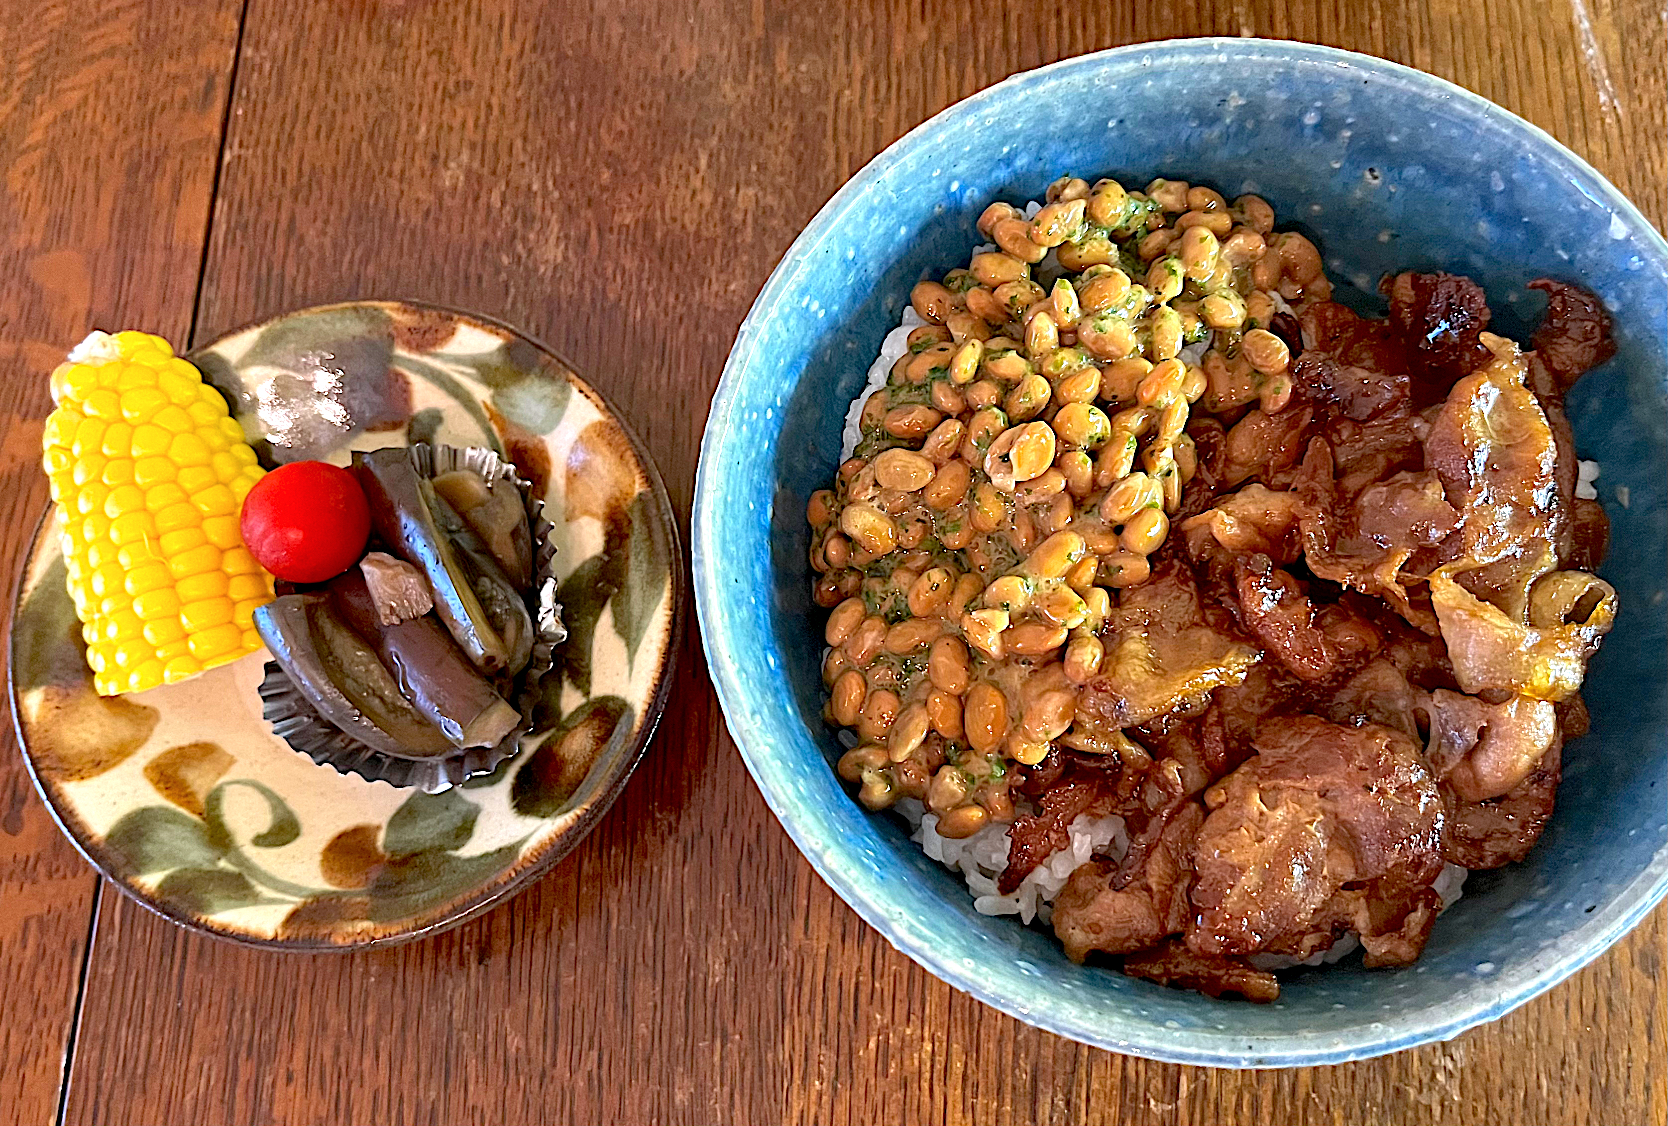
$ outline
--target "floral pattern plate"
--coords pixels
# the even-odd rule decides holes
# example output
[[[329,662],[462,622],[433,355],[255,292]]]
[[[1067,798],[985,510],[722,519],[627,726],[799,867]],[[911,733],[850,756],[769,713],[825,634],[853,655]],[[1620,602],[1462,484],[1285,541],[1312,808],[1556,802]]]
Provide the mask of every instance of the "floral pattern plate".
[[[639,760],[665,704],[682,617],[683,567],[673,514],[652,461],[603,400],[550,351],[510,328],[484,318],[411,302],[356,302],[302,310],[228,335],[189,356],[225,395],[268,464],[314,457],[346,465],[349,451],[422,441],[487,446],[510,458],[546,499],[569,638],[545,687],[526,747],[492,772],[436,795],[374,783],[315,764],[276,737],[260,713],[264,650],[185,682],[125,697],[96,696],[64,578],[53,509],[43,517],[17,586],[8,677],[19,740],[38,788],[64,830],[94,865],[137,901],[178,923],[245,943],[303,949],[359,947],[408,940],[459,923],[522,887],[566,854],[608,807]]]

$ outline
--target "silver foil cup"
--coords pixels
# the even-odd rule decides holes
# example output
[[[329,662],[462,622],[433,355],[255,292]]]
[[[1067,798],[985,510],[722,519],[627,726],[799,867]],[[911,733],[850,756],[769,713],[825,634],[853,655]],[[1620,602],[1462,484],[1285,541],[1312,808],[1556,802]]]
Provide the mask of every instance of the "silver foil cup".
[[[555,650],[568,636],[556,598],[558,583],[554,570],[553,524],[543,516],[544,501],[532,495],[532,484],[518,476],[514,466],[491,450],[477,447],[461,448],[420,443],[409,447],[416,470],[429,479],[454,470],[469,470],[492,482],[509,482],[524,497],[534,548],[534,583],[527,596],[536,636],[528,665],[515,678],[512,697],[523,717],[522,724],[495,746],[468,748],[437,756],[398,756],[367,747],[319,715],[277,661],[268,661],[260,690],[264,717],[291,747],[321,765],[371,780],[437,793],[491,771],[516,753],[529,730],[541,682],[554,666]]]

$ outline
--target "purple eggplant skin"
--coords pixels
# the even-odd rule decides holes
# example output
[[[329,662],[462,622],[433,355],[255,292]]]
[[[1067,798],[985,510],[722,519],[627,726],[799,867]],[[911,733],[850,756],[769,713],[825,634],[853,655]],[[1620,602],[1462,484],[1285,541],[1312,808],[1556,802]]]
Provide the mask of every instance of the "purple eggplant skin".
[[[428,481],[419,474],[406,448],[396,447],[367,452],[355,451],[351,468],[365,492],[377,537],[395,554],[422,571],[432,590],[436,615],[476,668],[492,676],[509,670],[510,652],[485,612],[449,538],[438,525],[433,510],[437,499]]]
[[[337,616],[324,595],[315,594],[286,594],[254,611],[254,623],[263,641],[296,686],[325,720],[368,747],[394,756],[416,758],[450,754],[456,749],[452,742],[413,708],[371,647]]]
[[[353,567],[326,584],[332,607],[349,627],[369,643],[385,668],[391,672],[402,695],[456,747],[495,746],[520,724],[521,716],[471,664],[435,618],[425,615],[389,625],[383,623],[361,572]]]
[[[519,589],[506,575],[495,556],[467,522],[437,492],[430,495],[435,522],[453,547],[453,558],[467,578],[487,619],[505,646],[507,657],[505,671],[512,676],[519,673],[530,660],[534,637],[533,621]]]

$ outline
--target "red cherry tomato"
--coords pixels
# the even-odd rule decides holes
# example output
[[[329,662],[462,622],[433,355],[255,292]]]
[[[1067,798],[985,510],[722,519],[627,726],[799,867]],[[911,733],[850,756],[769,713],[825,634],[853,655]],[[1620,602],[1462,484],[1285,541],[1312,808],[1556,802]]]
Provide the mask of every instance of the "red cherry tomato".
[[[319,583],[341,573],[361,559],[369,536],[370,514],[362,488],[348,470],[319,461],[300,461],[278,467],[255,484],[244,500],[240,522],[242,538],[253,556],[277,578],[296,583]]]

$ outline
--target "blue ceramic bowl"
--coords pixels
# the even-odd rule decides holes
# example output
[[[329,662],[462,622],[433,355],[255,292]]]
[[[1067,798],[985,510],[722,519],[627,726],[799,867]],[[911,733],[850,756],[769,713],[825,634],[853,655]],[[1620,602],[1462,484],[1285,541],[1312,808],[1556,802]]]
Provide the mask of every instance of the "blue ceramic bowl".
[[[786,254],[741,328],[707,422],[694,507],[694,570],[702,634],[729,725],[765,798],[816,870],[863,918],[933,974],[1019,1019],[1080,1041],[1165,1061],[1239,1067],[1323,1064],[1358,1059],[1452,1036],[1528,1000],[1586,964],[1633,926],[1668,891],[1668,596],[1668,402],[1668,245],[1599,174],[1541,131],[1468,92],[1416,71],[1352,53],[1287,43],[1222,38],[1143,45],[1075,59],[1012,78],[945,111],[884,151],[834,196]],[[1617,357],[1581,382],[1569,403],[1580,453],[1602,462],[1599,490],[1613,521],[1613,548],[1602,573],[1620,590],[1622,612],[1588,679],[1594,733],[1569,747],[1556,815],[1526,863],[1470,877],[1463,900],[1439,921],[1422,961],[1408,969],[1366,971],[1355,961],[1290,977],[1273,1006],[1218,1001],[1068,962],[1050,934],[976,914],[961,881],[912,846],[894,819],[864,813],[829,769],[838,745],[820,718],[821,613],[809,599],[805,502],[835,471],[844,411],[916,280],[966,261],[978,213],[995,198],[1023,203],[1064,172],[1144,183],[1157,172],[1268,198],[1282,219],[1315,237],[1343,298],[1371,308],[1378,277],[1409,266],[1465,273],[1486,285],[1498,330],[1525,340],[1543,304],[1523,283],[1544,274],[1578,281],[1600,294],[1615,319]]]

